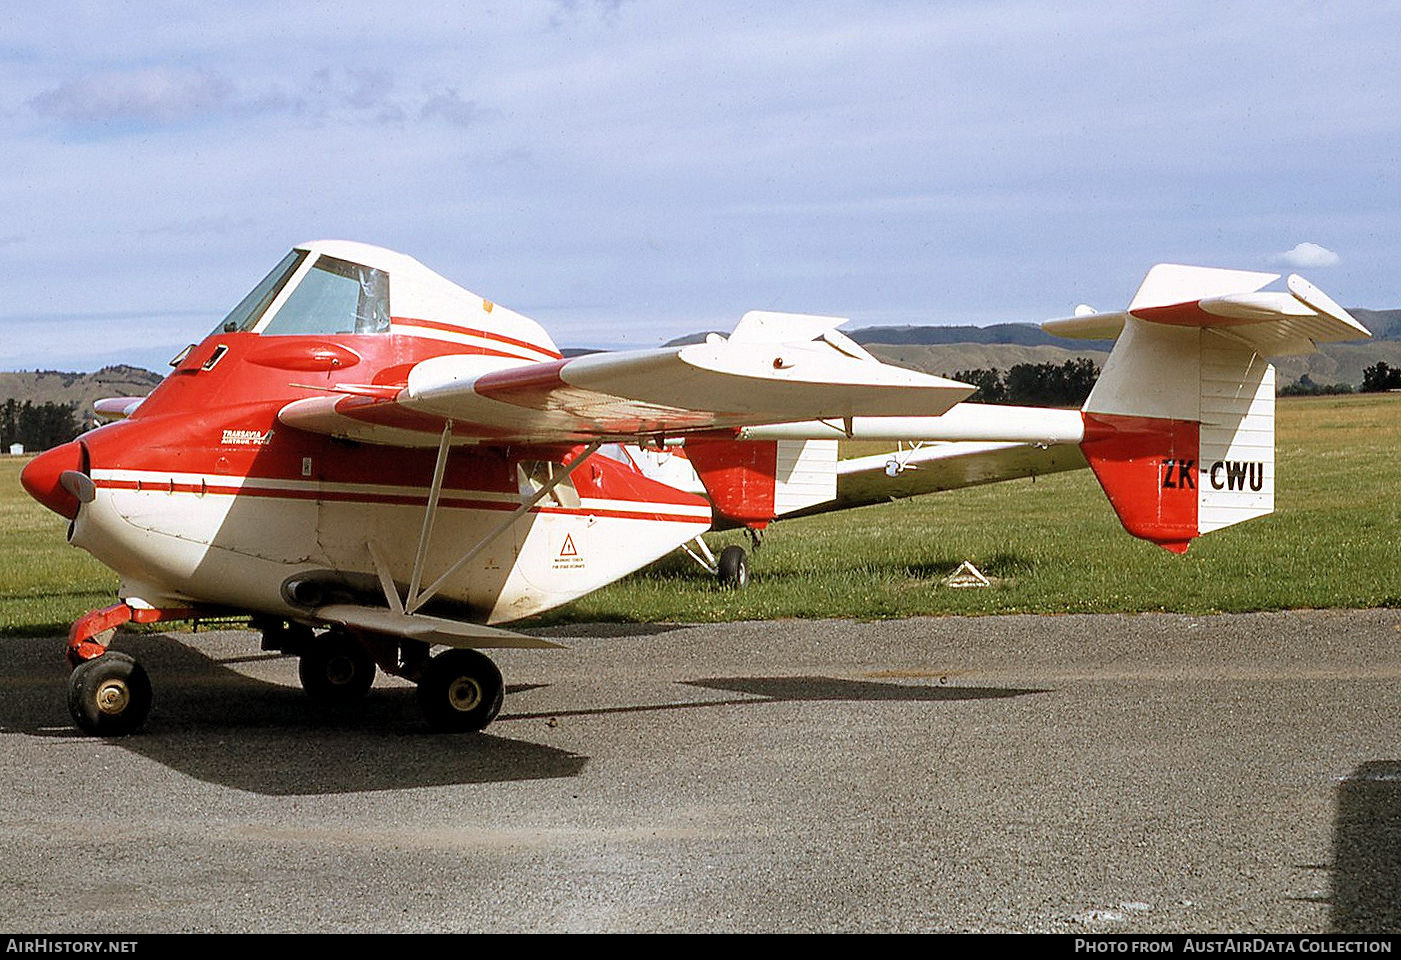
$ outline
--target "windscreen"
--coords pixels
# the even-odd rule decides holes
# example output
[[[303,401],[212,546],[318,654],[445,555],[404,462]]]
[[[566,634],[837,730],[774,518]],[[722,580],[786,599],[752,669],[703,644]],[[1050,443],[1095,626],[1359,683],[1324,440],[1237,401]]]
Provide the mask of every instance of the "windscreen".
[[[230,333],[241,330],[250,330],[255,326],[308,254],[304,251],[293,250],[223,319],[213,333]]]

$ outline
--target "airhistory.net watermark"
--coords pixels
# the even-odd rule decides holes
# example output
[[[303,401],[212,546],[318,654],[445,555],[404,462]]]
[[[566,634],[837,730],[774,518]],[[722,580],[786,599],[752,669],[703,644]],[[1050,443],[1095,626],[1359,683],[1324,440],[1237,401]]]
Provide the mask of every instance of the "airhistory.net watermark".
[[[15,938],[6,938],[5,953],[47,954],[119,954],[136,952],[137,940],[114,940],[95,938],[62,939],[43,937]]]

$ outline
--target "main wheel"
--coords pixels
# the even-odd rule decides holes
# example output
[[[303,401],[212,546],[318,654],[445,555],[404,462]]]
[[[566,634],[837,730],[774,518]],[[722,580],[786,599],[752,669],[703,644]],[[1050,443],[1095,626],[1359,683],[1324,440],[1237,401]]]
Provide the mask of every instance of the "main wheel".
[[[497,716],[503,701],[504,685],[499,669],[488,657],[472,649],[451,649],[434,657],[429,663],[418,686],[418,697],[421,709],[431,726],[446,732],[462,732],[482,730]]]
[[[312,630],[304,624],[283,620],[278,620],[262,624],[261,649],[300,656],[304,650],[315,644],[316,639]]]
[[[721,586],[728,589],[742,589],[749,581],[749,568],[747,554],[741,547],[733,545],[724,548],[718,559],[717,566],[717,577]]]
[[[82,662],[70,675],[68,702],[71,715],[80,729],[89,734],[106,737],[124,736],[138,729],[144,721],[152,704],[152,689],[147,673],[135,659],[124,653],[110,650],[101,656]]]
[[[309,642],[300,656],[299,675],[304,690],[315,702],[329,706],[341,706],[357,702],[367,694],[373,682],[376,668],[373,658],[362,643],[347,632],[333,629],[320,638]]]

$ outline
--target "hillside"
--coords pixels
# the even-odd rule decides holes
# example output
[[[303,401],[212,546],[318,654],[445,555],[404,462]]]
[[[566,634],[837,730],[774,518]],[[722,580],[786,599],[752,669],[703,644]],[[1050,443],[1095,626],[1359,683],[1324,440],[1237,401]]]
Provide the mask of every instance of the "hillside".
[[[133,366],[119,365],[104,368],[91,374],[51,371],[0,372],[0,402],[13,398],[21,403],[29,401],[37,405],[46,403],[75,404],[78,415],[85,416],[91,412],[93,402],[99,398],[121,396],[144,396],[162,380],[162,375]]]

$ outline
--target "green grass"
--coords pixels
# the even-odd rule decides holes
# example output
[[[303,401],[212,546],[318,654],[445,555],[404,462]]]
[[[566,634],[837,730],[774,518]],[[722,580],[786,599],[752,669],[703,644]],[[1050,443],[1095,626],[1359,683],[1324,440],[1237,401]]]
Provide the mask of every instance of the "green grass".
[[[0,632],[34,635],[66,632],[71,621],[89,610],[114,603],[118,578],[85,552],[67,545],[65,534],[67,522],[29,498],[20,485],[19,475],[28,458],[0,456]]]
[[[1278,406],[1277,513],[1197,539],[1186,556],[1177,556],[1125,534],[1089,470],[942,493],[889,504],[777,523],[752,561],[753,581],[741,594],[719,590],[690,560],[674,556],[544,618],[547,622],[603,620],[688,622],[791,617],[897,617],[909,615],[1155,611],[1203,612],[1401,605],[1401,521],[1394,454],[1401,439],[1401,395],[1281,399]],[[990,589],[950,589],[940,582],[966,558],[998,582]],[[715,545],[745,542],[737,533],[714,538]]]
[[[1277,513],[1200,539],[1181,557],[1125,535],[1089,471],[948,492],[884,505],[777,523],[751,561],[753,580],[743,592],[723,591],[689,559],[676,555],[531,623],[594,621],[689,622],[796,617],[886,618],[912,615],[1153,611],[1206,612],[1307,608],[1401,606],[1401,517],[1393,458],[1401,438],[1401,395],[1281,399],[1278,408]],[[0,462],[0,632],[34,635],[62,632],[77,615],[112,601],[117,579],[83,552],[64,543],[64,522],[27,498],[17,483],[22,460],[4,457]],[[940,581],[966,558],[997,581],[991,589],[949,589]],[[732,533],[710,538],[715,549],[745,539]]]

